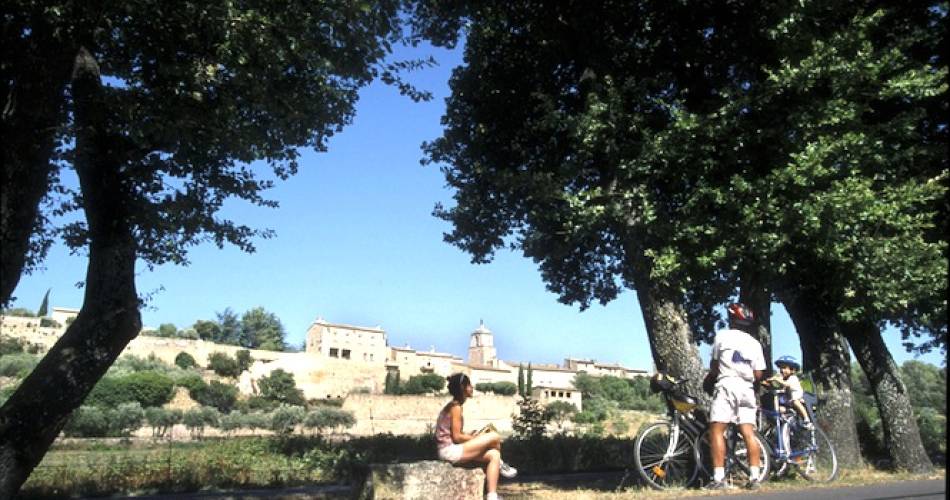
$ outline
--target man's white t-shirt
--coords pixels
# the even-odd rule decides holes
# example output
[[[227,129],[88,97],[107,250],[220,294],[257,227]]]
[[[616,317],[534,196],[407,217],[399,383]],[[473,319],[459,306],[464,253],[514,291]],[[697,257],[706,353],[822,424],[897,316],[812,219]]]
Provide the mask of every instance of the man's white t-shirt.
[[[765,370],[766,366],[763,351],[760,343],[753,337],[744,331],[733,329],[725,329],[717,332],[711,352],[711,359],[719,361],[719,374],[717,382],[725,382],[725,379],[738,378],[750,384],[754,383],[754,370]]]

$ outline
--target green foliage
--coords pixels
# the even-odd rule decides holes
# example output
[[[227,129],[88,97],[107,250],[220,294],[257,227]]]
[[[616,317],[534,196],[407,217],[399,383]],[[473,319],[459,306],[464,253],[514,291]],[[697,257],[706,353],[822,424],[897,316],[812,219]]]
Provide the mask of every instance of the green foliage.
[[[441,392],[446,387],[446,380],[443,376],[433,373],[412,375],[407,382],[400,387],[400,393],[405,394],[414,395]]]
[[[183,414],[181,410],[174,410],[157,407],[145,408],[145,420],[152,429],[152,436],[156,438],[163,438],[167,434],[168,430],[178,423],[182,422]]]
[[[335,430],[335,429],[352,427],[356,422],[355,418],[351,412],[341,410],[336,408],[328,407],[308,411],[301,422],[304,428],[311,429],[321,434],[325,429]]]
[[[398,371],[387,371],[386,377],[384,383],[384,394],[393,395],[399,394],[399,378],[400,376]]]
[[[548,421],[546,417],[544,409],[537,400],[529,398],[523,398],[518,403],[519,409],[519,413],[513,417],[512,427],[516,435],[522,438],[529,439],[537,439],[544,435]]]
[[[277,351],[283,351],[286,346],[284,339],[285,335],[284,327],[275,314],[268,312],[262,307],[258,307],[245,312],[241,319],[241,336],[240,345],[250,348]]]
[[[42,349],[42,345],[31,343],[21,338],[5,336],[0,335],[0,356],[5,356],[11,354],[27,353],[32,354],[38,354]]]
[[[128,438],[132,432],[140,428],[145,417],[144,411],[141,405],[137,402],[130,402],[120,404],[108,414],[109,420],[110,430],[120,437]]]
[[[35,312],[25,308],[19,307],[17,308],[3,309],[3,315],[9,316],[22,317],[36,317]]]
[[[500,395],[510,396],[516,394],[519,388],[514,383],[508,382],[489,382],[487,383],[479,383],[475,385],[475,389],[481,392],[488,393],[494,393]]]
[[[109,435],[110,427],[110,420],[108,412],[94,406],[82,406],[75,410],[65,426],[63,431],[67,437],[103,437]]]
[[[47,328],[61,328],[63,325],[56,321],[50,318],[43,317],[40,321],[40,327]]]
[[[237,360],[221,352],[214,352],[209,356],[208,363],[208,368],[212,370],[220,376],[232,378],[237,378],[241,372],[240,365]]]
[[[238,364],[239,370],[242,372],[248,370],[252,364],[253,360],[250,354],[250,351],[244,349],[240,349],[235,354],[235,358]]]
[[[518,371],[517,394],[523,398],[529,396],[525,391],[524,369],[523,365],[519,365]]]
[[[176,366],[182,369],[187,370],[192,369],[198,367],[198,363],[192,355],[186,352],[180,352],[175,358],[174,362]]]
[[[175,383],[177,386],[184,387],[189,391],[191,398],[196,400],[196,394],[206,389],[207,385],[204,381],[201,376],[193,373],[187,375],[176,379]]]
[[[911,400],[924,448],[934,463],[945,463],[946,451],[946,369],[912,360],[906,362],[901,366],[902,378],[905,383]],[[858,365],[852,365],[851,377],[853,388],[852,392],[855,417],[861,451],[865,459],[873,463],[888,458],[889,454],[884,442],[883,429],[878,408],[869,383]]]
[[[25,378],[35,367],[39,362],[40,358],[36,355],[24,353],[16,353],[14,354],[5,354],[0,357],[0,376],[6,377]]]
[[[216,313],[218,330],[218,337],[210,339],[216,342],[233,345],[241,345],[241,323],[239,317],[230,308],[226,308],[224,311]]]
[[[193,439],[202,439],[204,431],[207,426],[213,426],[217,425],[220,415],[216,409],[202,406],[190,409],[184,412],[181,422],[185,425]]]
[[[203,320],[198,320],[193,324],[192,328],[196,333],[199,339],[215,342],[226,343],[222,341],[222,330],[219,324],[215,321]]]
[[[665,409],[663,401],[657,394],[652,393],[649,388],[649,381],[647,377],[639,377],[632,379],[627,379],[611,376],[601,376],[597,377],[582,373],[575,376],[574,386],[582,393],[584,411],[577,416],[585,423],[604,421],[616,409],[661,412]]]
[[[306,415],[306,410],[300,406],[281,404],[271,414],[271,422],[270,429],[280,435],[288,435],[293,433],[297,425],[302,424]]]
[[[209,384],[198,386],[194,389],[189,389],[191,397],[204,406],[216,408],[219,412],[227,413],[234,409],[239,391],[236,386],[215,381],[211,381]]]
[[[544,406],[544,421],[553,422],[557,424],[559,429],[562,429],[564,421],[573,417],[578,412],[577,408],[574,404],[564,401],[553,401]]]
[[[173,324],[169,323],[164,323],[159,326],[157,332],[157,336],[162,337],[178,337],[178,331],[177,327]]]
[[[129,372],[140,372],[144,371],[163,372],[172,372],[175,368],[157,357],[153,352],[146,357],[141,357],[129,354],[119,357],[116,361],[110,368],[110,374],[126,374]]]
[[[170,401],[174,394],[174,381],[163,373],[149,371],[134,372],[124,376],[118,376],[108,375],[102,378],[92,390],[85,400],[85,405],[109,408],[115,408],[122,404],[134,402],[143,407],[160,406]]]
[[[43,298],[40,306],[37,311],[37,317],[45,317],[48,315],[49,301],[49,296],[52,289],[48,289]]]
[[[305,402],[302,391],[296,387],[296,385],[293,374],[287,372],[281,369],[272,370],[269,375],[262,377],[258,381],[258,387],[263,398],[278,403],[299,406],[303,406]]]

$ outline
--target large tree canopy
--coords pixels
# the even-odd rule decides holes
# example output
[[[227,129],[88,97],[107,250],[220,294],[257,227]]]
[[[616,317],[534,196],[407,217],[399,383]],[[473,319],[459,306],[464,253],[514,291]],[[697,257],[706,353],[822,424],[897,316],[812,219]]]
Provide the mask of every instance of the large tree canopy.
[[[261,193],[276,179],[285,179],[297,170],[297,148],[325,149],[327,139],[351,121],[358,89],[378,77],[417,99],[426,96],[400,80],[399,72],[424,63],[417,61],[386,63],[383,59],[402,38],[401,1],[268,2],[167,2],[143,0],[104,4],[17,1],[4,3],[0,69],[3,138],[2,215],[0,219],[3,253],[0,302],[7,302],[23,270],[38,262],[49,240],[48,216],[81,207],[86,218],[56,229],[70,247],[89,250],[84,305],[77,319],[0,410],[0,497],[11,497],[39,461],[71,413],[141,326],[134,276],[137,258],[149,265],[187,262],[187,248],[202,242],[229,243],[251,252],[254,237],[270,237],[270,232],[221,218],[218,213],[226,199],[235,198],[263,206],[276,206]],[[40,210],[41,199],[64,191],[57,184],[58,170],[66,165],[77,170],[80,192],[66,192],[50,212]]]

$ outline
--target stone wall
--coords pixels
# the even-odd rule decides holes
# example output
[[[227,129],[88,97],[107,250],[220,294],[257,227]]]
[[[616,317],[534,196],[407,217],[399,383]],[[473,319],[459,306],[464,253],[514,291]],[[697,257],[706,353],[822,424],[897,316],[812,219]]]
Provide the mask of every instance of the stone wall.
[[[369,435],[388,432],[395,434],[421,434],[433,432],[438,414],[450,398],[444,395],[396,396],[365,394],[351,394],[344,402],[343,409],[352,412],[358,423],[346,432],[356,435]],[[464,430],[468,432],[477,431],[491,422],[501,433],[509,433],[512,429],[512,415],[518,415],[517,399],[513,396],[479,395],[464,403]]]

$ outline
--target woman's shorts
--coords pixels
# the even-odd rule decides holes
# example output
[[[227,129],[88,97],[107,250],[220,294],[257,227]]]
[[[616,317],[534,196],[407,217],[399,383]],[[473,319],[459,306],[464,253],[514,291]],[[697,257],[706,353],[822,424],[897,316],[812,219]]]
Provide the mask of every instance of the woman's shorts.
[[[461,444],[452,444],[438,448],[438,455],[440,459],[454,464],[462,458],[463,452],[463,448]]]

